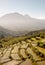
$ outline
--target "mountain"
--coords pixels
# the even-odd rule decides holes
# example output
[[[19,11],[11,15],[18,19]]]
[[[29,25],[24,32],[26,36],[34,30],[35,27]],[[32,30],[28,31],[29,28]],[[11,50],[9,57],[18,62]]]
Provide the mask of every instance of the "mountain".
[[[0,38],[7,37],[5,36],[10,36],[12,35],[8,32],[10,31],[0,26]]]
[[[15,30],[15,32],[11,30],[9,30],[1,26],[0,27],[0,38],[10,36],[16,36],[14,37],[25,35],[25,31],[23,32],[16,32]]]
[[[17,35],[26,33],[30,31],[40,30],[41,29],[45,29],[45,20],[37,19],[33,18],[28,15],[24,15],[17,13],[9,13],[11,14],[7,14],[0,18],[0,25],[9,30],[11,30],[15,32],[16,35],[17,33]]]

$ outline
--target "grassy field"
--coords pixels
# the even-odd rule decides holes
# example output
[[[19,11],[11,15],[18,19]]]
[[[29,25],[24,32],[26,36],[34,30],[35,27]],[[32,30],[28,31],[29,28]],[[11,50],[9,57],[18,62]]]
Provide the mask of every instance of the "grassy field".
[[[44,65],[45,65],[45,32],[39,32],[41,33],[29,35],[25,36],[27,35],[20,37],[12,37],[12,36],[0,39],[0,65],[41,65],[39,64]]]

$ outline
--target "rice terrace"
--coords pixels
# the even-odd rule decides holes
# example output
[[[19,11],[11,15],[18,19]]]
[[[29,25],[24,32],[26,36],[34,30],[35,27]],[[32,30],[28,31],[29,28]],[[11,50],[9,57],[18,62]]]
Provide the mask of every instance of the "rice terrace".
[[[33,32],[31,35],[31,32],[29,36],[29,32],[27,35],[20,37],[22,36],[18,37],[13,37],[13,36],[2,38],[0,40],[0,65],[45,65],[45,31],[42,31],[38,32]]]

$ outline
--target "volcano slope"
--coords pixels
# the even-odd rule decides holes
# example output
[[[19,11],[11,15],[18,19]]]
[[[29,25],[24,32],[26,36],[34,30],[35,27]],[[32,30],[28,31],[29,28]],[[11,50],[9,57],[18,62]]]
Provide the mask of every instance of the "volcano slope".
[[[41,65],[39,64],[44,65],[45,65],[45,32],[39,32],[41,33],[36,34],[38,33],[34,34],[33,34],[30,36],[31,35],[19,37],[14,37],[10,36],[12,37],[8,37],[1,39],[0,40],[0,65]]]

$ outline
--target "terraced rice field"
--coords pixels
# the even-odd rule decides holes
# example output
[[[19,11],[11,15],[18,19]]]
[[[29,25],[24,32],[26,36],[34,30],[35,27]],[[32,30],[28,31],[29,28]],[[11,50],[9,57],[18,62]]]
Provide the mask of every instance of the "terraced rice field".
[[[14,44],[3,48],[0,48],[0,65],[45,65],[45,48],[40,48],[42,47],[37,46],[37,42],[41,40],[43,41],[43,39],[41,37],[38,41],[36,38],[32,39],[34,38],[30,39],[26,39],[25,41],[23,40],[19,42],[15,43],[13,39],[12,42],[13,40]],[[45,39],[44,40],[45,42]]]

